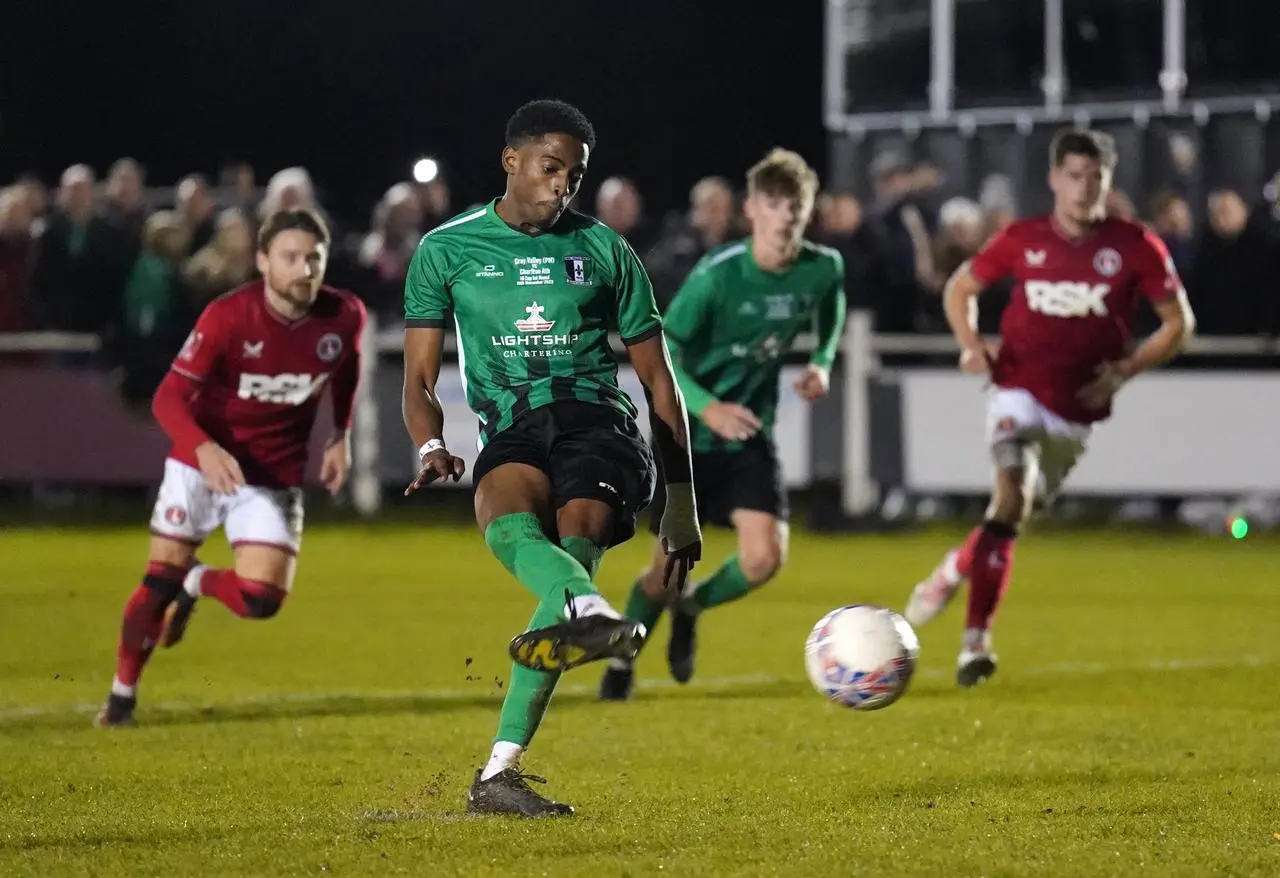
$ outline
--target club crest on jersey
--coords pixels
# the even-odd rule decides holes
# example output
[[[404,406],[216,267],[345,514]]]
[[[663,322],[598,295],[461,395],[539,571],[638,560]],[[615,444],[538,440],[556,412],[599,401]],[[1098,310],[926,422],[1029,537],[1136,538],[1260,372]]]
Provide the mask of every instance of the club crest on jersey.
[[[164,517],[169,524],[176,526],[181,526],[187,521],[187,513],[182,507],[174,505],[169,507],[165,510]]]
[[[514,321],[515,328],[523,333],[536,333],[547,332],[553,328],[555,321],[544,320],[542,316],[546,309],[535,301],[525,308],[528,317]]]
[[[1097,273],[1108,278],[1116,276],[1122,268],[1122,260],[1120,254],[1114,248],[1103,248],[1096,253],[1093,261],[1093,265]]]
[[[566,282],[575,285],[591,285],[592,281],[591,275],[593,262],[591,258],[579,256],[565,256],[564,261]]]
[[[766,295],[767,310],[765,319],[772,320],[788,320],[792,318],[793,308],[793,294],[778,294]]]
[[[329,363],[337,359],[341,354],[343,347],[343,343],[341,337],[336,333],[331,333],[333,332],[322,335],[318,342],[316,352],[317,356],[322,362]]]

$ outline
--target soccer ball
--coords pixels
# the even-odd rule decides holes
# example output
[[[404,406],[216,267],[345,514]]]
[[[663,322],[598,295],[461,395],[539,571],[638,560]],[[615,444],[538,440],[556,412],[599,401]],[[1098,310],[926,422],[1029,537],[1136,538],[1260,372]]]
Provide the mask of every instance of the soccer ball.
[[[864,604],[855,604],[835,609],[820,619],[808,636],[805,648],[806,669],[811,682],[820,693],[839,705],[865,711],[884,708],[898,700],[906,690],[915,668],[919,653],[919,639],[910,624],[900,614],[882,607]]]

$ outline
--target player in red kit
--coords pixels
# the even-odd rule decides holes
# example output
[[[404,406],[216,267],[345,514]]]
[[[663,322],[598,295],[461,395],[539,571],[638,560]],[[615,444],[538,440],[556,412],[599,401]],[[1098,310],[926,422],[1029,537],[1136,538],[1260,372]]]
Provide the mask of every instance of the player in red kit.
[[[960,365],[967,372],[990,375],[992,385],[987,402],[987,436],[996,470],[993,494],[984,521],[912,593],[904,615],[916,626],[936,618],[965,581],[969,581],[968,612],[957,668],[957,683],[968,688],[987,679],[997,670],[990,635],[991,621],[1011,575],[1015,541],[1036,500],[1050,501],[1085,450],[1093,425],[1110,417],[1112,398],[1128,380],[1174,356],[1193,330],[1194,322],[1184,291],[1164,245],[1154,233],[1136,223],[1105,215],[1104,208],[1117,158],[1112,138],[1099,132],[1074,130],[1060,133],[1052,142],[1049,181],[1055,200],[1050,216],[1016,222],[992,239],[983,250],[951,278],[944,293],[947,319],[962,350]],[[1001,344],[987,347],[976,333],[977,295],[988,285],[1009,276],[1017,283],[1001,321]],[[1131,323],[1140,300],[1147,300],[1160,319],[1160,328],[1135,347],[1131,343]]]
[[[323,455],[320,477],[331,494],[341,490],[349,471],[349,431],[357,383],[365,308],[354,294],[322,285],[330,240],[324,221],[308,210],[282,210],[269,216],[259,232],[257,266],[263,277],[208,304],[154,397],[154,416],[173,442],[152,516],[147,574],[126,603],[111,694],[95,722],[100,726],[120,726],[132,721],[140,673],[156,645],[172,646],[181,640],[199,597],[212,597],[243,618],[266,619],[276,615],[291,587],[303,524],[302,484],[310,437],[325,386],[331,389],[334,426]],[[195,561],[196,549],[221,525],[234,551],[234,569],[210,569]]]

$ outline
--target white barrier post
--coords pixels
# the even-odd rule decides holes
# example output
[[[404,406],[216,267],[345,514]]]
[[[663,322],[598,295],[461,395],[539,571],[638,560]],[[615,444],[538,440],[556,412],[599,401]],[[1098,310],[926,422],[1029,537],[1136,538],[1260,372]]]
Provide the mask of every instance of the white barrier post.
[[[865,517],[874,511],[878,493],[871,471],[871,448],[870,443],[871,417],[868,388],[869,380],[877,368],[872,312],[865,310],[854,310],[849,312],[842,344],[843,384],[843,455],[842,508],[847,516],[855,518]]]
[[[376,387],[380,356],[377,320],[373,314],[369,314],[361,341],[361,372],[356,396],[353,427],[351,489],[353,504],[360,515],[368,517],[375,515],[381,507],[381,485],[379,467],[379,417]]]

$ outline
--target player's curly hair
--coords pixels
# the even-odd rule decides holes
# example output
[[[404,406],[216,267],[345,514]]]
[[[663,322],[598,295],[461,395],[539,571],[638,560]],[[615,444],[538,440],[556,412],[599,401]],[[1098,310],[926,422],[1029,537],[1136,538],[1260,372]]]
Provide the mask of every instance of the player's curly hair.
[[[593,153],[596,145],[596,136],[592,124],[580,110],[564,101],[553,99],[542,99],[528,102],[519,108],[508,120],[505,132],[507,146],[518,148],[531,141],[553,134],[566,134],[586,145]]]
[[[1118,154],[1114,138],[1109,134],[1097,130],[1072,128],[1059,131],[1053,138],[1050,147],[1050,156],[1052,167],[1057,168],[1062,166],[1068,156],[1078,155],[1097,160],[1102,167],[1109,170],[1114,170],[1118,161]]]
[[[815,198],[820,185],[818,175],[800,154],[781,148],[775,148],[760,161],[749,169],[747,175],[748,195],[762,194],[787,198],[798,198],[811,201]]]

